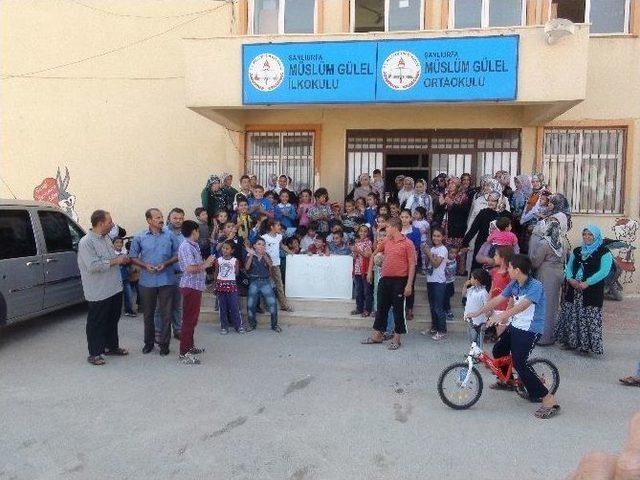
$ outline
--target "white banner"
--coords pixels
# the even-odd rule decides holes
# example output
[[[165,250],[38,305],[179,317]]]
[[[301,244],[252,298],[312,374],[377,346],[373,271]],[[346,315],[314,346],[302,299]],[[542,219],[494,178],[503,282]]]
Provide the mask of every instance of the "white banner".
[[[311,256],[303,255],[287,255],[286,260],[286,296],[294,298],[352,299],[352,276],[353,258],[347,255],[319,256]]]

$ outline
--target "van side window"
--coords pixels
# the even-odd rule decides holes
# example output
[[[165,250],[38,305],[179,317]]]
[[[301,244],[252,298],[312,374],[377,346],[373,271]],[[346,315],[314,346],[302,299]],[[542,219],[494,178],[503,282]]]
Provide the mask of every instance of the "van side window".
[[[74,244],[69,224],[68,218],[63,213],[52,211],[39,211],[38,213],[42,227],[47,250],[48,253],[54,253],[74,250]]]
[[[23,210],[6,210],[0,212],[0,259],[7,259],[33,256],[37,254],[37,250],[31,221],[28,212]]]

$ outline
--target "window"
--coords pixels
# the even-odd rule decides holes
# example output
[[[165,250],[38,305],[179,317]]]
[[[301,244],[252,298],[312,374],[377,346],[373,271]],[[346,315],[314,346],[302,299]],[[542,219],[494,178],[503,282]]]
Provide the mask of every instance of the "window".
[[[253,0],[250,5],[251,31],[250,33],[258,35],[278,34],[315,33],[316,6],[314,0]]]
[[[412,31],[422,29],[423,10],[424,0],[352,0],[352,8],[351,17],[353,20],[352,31],[357,32],[398,31]]]
[[[449,25],[453,28],[477,28],[498,27],[519,26],[525,24],[525,16],[526,12],[524,0],[449,0]]]
[[[387,19],[388,31],[405,31],[420,30],[422,25],[421,19],[423,18],[422,8],[423,0],[388,0]]]
[[[630,0],[591,0],[589,3],[589,20],[591,24],[590,32],[596,34],[619,33],[629,33],[630,15]]]
[[[586,9],[585,0],[552,0],[551,3],[550,15],[552,19],[557,18],[567,19],[575,23],[584,23],[586,18]]]
[[[39,211],[38,213],[41,222],[47,250],[48,253],[52,253],[68,251],[73,251],[77,249],[77,242],[74,243],[74,237],[78,237],[78,232],[73,229],[72,224],[68,217],[60,212],[50,211]]]
[[[622,212],[623,198],[623,170],[626,135],[626,130],[622,128],[612,128],[608,129],[545,129],[543,148],[543,170],[548,184],[551,190],[565,194],[575,213],[607,213],[614,214]]]
[[[270,190],[275,184],[271,185],[278,176],[282,174],[292,177],[292,187],[296,192],[306,188],[314,189],[314,148],[315,132],[311,131],[290,132],[247,132],[247,159],[246,163],[247,171],[257,176],[259,182],[266,190]]]
[[[385,31],[385,0],[354,0],[352,3],[354,9],[352,17],[353,19],[354,25],[352,29],[355,32],[366,32]]]
[[[7,259],[33,256],[37,254],[37,250],[32,226],[28,211],[21,210],[6,210],[0,212],[0,259]]]

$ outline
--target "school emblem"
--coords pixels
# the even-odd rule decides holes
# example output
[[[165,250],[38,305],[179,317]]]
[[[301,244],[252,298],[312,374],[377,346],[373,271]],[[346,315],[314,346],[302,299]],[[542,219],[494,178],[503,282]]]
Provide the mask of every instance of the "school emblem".
[[[248,69],[248,73],[251,84],[257,89],[264,92],[272,91],[279,87],[284,78],[284,66],[279,57],[269,53],[263,53],[255,57],[251,62]]]
[[[383,63],[381,71],[384,82],[392,89],[401,91],[411,89],[417,82],[421,73],[421,65],[419,60],[413,53],[406,51],[397,51],[390,54]]]

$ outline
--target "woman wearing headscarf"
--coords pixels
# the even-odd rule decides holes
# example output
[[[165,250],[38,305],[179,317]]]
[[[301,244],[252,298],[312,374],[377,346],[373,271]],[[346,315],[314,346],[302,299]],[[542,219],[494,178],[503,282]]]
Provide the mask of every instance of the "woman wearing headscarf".
[[[202,205],[207,211],[210,225],[217,213],[221,210],[229,211],[229,204],[227,204],[227,197],[222,187],[222,183],[220,177],[216,175],[211,175],[208,179],[205,188],[204,188],[201,196],[202,200]]]
[[[354,202],[360,198],[366,199],[367,195],[373,191],[373,189],[371,185],[371,181],[368,173],[362,173],[359,178],[359,182],[358,186],[354,190],[353,194],[353,198]]]
[[[509,172],[505,170],[501,170],[495,173],[494,178],[499,181],[499,182],[502,187],[502,193],[509,202],[513,194],[513,190],[511,187],[511,176]]]
[[[536,278],[543,283],[545,295],[545,320],[543,332],[538,344],[544,346],[552,345],[554,341],[554,335],[561,290],[564,279],[564,273],[566,257],[566,250],[560,225],[556,218],[550,217],[539,222],[533,232],[530,242],[529,254]]]
[[[403,187],[398,193],[398,200],[400,204],[401,208],[405,208],[406,203],[415,193],[415,186],[413,178],[406,175],[403,180]]]
[[[532,193],[532,186],[530,177],[527,175],[517,175],[514,179],[515,189],[510,201],[511,211],[515,219],[519,220],[523,213],[528,200]]]
[[[528,197],[521,215],[520,216],[520,245],[522,253],[528,253],[529,241],[534,228],[539,219],[543,217],[542,212],[546,207],[545,203],[550,193],[545,189],[544,182],[544,176],[540,173],[535,173],[530,176],[531,188],[531,192]]]
[[[497,195],[497,204],[495,208],[496,212],[508,211],[506,216],[510,216],[509,211],[510,207],[506,199],[502,193],[502,187],[500,183],[490,175],[484,175],[480,181],[480,188],[472,202],[470,212],[467,221],[467,231],[470,230],[477,216],[480,212],[488,207],[489,203],[489,196],[493,194]],[[487,238],[485,237],[479,245],[478,240],[472,241],[468,246],[474,250],[473,258],[467,257],[466,264],[467,270],[471,271],[479,265],[475,259],[477,252]]]
[[[561,228],[561,232],[564,236],[570,230],[572,225],[571,218],[571,211],[569,203],[565,196],[559,193],[557,193],[550,196],[544,216],[546,218],[555,218],[559,223]]]
[[[604,298],[604,281],[610,272],[613,262],[613,257],[611,253],[603,244],[603,239],[600,229],[594,225],[587,225],[582,232],[582,245],[573,250],[565,269],[565,274],[568,285],[566,289],[555,333],[555,339],[566,349],[577,349],[582,353],[592,352],[598,354],[603,354],[602,329],[602,309]]]
[[[500,192],[494,191],[487,195],[487,207],[482,209],[477,215],[464,236],[461,245],[464,250],[468,249],[471,243],[475,239],[471,264],[471,271],[477,268],[481,268],[483,266],[477,262],[476,257],[480,248],[487,240],[491,223],[498,218],[504,216],[511,217],[510,212],[506,211],[500,211],[499,203],[502,196]]]

